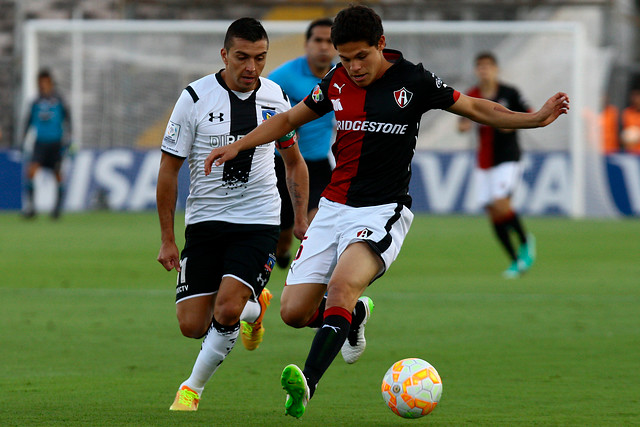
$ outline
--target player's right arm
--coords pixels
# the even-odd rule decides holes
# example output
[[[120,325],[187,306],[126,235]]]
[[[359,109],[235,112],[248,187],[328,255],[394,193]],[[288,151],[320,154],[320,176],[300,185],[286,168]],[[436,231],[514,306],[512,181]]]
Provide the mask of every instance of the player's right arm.
[[[218,166],[229,160],[235,158],[239,151],[247,150],[278,139],[304,124],[321,117],[312,110],[302,101],[292,108],[284,112],[277,114],[264,122],[244,137],[231,144],[213,149],[206,158],[204,167],[205,175],[209,175],[213,165]]]
[[[189,154],[192,144],[195,138],[195,121],[197,116],[195,108],[196,102],[188,90],[184,90],[178,100],[171,115],[162,143],[162,152],[156,190],[156,201],[161,233],[161,247],[157,259],[168,272],[174,268],[180,272],[179,251],[175,242],[174,226],[175,212],[178,190],[178,177],[180,169],[185,159]]]
[[[180,272],[180,263],[179,252],[175,240],[174,228],[175,210],[177,198],[178,184],[178,175],[184,159],[163,152],[161,159],[158,177],[156,196],[158,214],[161,232],[161,247],[157,259],[168,272],[174,268]]]

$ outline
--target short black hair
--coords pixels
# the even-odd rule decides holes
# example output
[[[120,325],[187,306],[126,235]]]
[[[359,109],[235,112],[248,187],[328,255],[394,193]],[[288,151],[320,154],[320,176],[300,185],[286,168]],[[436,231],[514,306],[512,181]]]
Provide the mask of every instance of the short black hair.
[[[484,51],[477,54],[475,58],[475,64],[477,65],[479,61],[484,60],[490,60],[492,61],[494,65],[498,65],[498,62],[496,57],[493,53],[488,51]]]
[[[324,27],[331,27],[333,24],[333,20],[329,18],[321,18],[315,20],[310,23],[307,29],[306,34],[306,41],[307,41],[311,38],[312,34],[314,28],[319,26]]]
[[[46,78],[53,80],[52,74],[51,74],[50,70],[46,69],[41,69],[38,74],[37,79],[38,77],[38,80]]]
[[[260,22],[254,18],[244,17],[245,18],[240,18],[235,21],[229,26],[224,39],[224,48],[228,51],[231,47],[233,38],[238,38],[246,40],[250,42],[255,42],[266,39],[268,45],[269,40],[266,31]]]
[[[337,15],[332,26],[331,33],[332,43],[336,46],[350,42],[366,41],[370,46],[376,46],[383,34],[383,28],[381,19],[377,13],[372,9],[363,5],[353,5],[340,11]]]

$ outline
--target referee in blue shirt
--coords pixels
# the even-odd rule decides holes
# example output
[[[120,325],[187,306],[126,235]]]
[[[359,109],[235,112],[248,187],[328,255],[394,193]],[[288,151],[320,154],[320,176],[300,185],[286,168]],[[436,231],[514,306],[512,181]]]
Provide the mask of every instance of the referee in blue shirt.
[[[279,84],[289,97],[292,106],[302,101],[321,80],[332,67],[336,52],[330,37],[331,33],[332,19],[324,18],[312,21],[306,30],[305,55],[284,63],[269,74],[268,78]],[[309,172],[309,190],[308,219],[310,223],[316,213],[321,193],[329,182],[332,168],[329,158],[334,119],[332,112],[297,129],[301,153],[307,164]],[[277,264],[282,268],[288,267],[293,236],[293,210],[286,185],[284,163],[276,152],[276,172],[278,180],[278,189],[282,200],[281,215],[281,231],[276,252]]]

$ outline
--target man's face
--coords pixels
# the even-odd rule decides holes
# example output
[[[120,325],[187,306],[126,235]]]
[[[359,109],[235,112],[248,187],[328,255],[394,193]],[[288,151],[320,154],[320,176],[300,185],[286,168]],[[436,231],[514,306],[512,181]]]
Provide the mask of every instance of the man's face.
[[[315,26],[312,30],[311,36],[305,43],[305,47],[306,55],[311,66],[320,69],[326,69],[330,67],[332,60],[336,56],[336,51],[331,41],[331,28],[328,26]]]
[[[476,75],[480,82],[492,82],[497,80],[498,72],[498,66],[494,61],[489,58],[482,58],[477,61],[475,69]]]
[[[262,72],[265,65],[268,47],[268,41],[265,39],[254,42],[235,37],[232,39],[231,46],[228,51],[223,48],[221,54],[225,67],[225,72],[224,79],[228,87],[232,90],[243,92],[247,92],[255,89],[258,83],[258,79]]]
[[[40,77],[38,80],[38,86],[40,94],[44,96],[50,96],[53,91],[53,82],[51,78],[49,77]]]
[[[354,83],[360,87],[364,87],[369,85],[380,77],[382,67],[384,58],[382,54],[385,44],[385,39],[383,35],[377,45],[371,46],[365,41],[349,42],[337,46],[337,51],[341,62],[347,72]]]

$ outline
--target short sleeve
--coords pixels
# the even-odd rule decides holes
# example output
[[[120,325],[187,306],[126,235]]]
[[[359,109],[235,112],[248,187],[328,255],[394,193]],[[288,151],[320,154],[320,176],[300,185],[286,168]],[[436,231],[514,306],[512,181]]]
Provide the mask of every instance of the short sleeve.
[[[331,81],[334,74],[335,68],[327,74],[312,90],[310,94],[305,97],[303,101],[307,107],[308,107],[317,114],[321,116],[333,111],[333,107],[328,96],[328,89]]]
[[[175,156],[185,158],[188,156],[195,138],[196,121],[195,106],[194,98],[184,89],[176,103],[166,128],[162,142],[161,150]]]
[[[423,107],[425,112],[431,109],[446,109],[452,106],[457,100],[459,96],[459,92],[450,87],[437,76],[433,73],[425,69],[419,64],[419,68],[421,76],[421,85],[426,94],[423,98]]]

